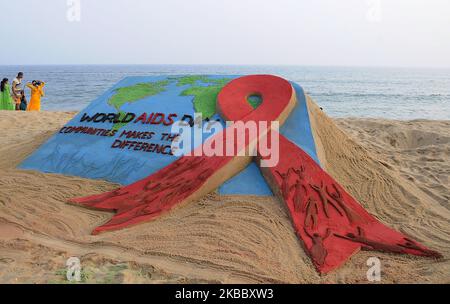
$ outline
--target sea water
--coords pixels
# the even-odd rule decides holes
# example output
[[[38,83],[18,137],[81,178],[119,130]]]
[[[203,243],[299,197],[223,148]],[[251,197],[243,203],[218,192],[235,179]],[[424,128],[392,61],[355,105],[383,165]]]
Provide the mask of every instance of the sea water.
[[[301,85],[308,94],[332,117],[365,117],[409,120],[414,119],[429,119],[450,120],[450,69],[398,68],[327,67],[287,66],[245,66],[191,65],[57,65],[35,66],[0,66],[0,78],[9,78],[11,82],[19,70],[25,73],[25,81],[41,80],[46,82],[46,95],[42,100],[42,110],[59,111],[80,111],[98,96],[126,76],[147,76],[165,74],[229,74],[233,75],[254,74],[273,74],[282,76]]]

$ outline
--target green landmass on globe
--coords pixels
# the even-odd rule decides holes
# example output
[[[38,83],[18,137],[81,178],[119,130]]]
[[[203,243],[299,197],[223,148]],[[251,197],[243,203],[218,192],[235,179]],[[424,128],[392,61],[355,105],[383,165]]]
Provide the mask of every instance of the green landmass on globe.
[[[126,87],[119,88],[115,90],[115,94],[109,99],[108,103],[112,106],[118,111],[120,111],[122,106],[127,103],[131,103],[144,98],[156,95],[165,91],[166,87],[169,83],[168,79],[163,81],[152,82],[144,83],[139,83],[135,85]]]
[[[231,80],[226,78],[224,79],[209,79],[209,82],[202,81],[201,83],[207,83],[211,84],[207,86],[194,84],[189,88],[180,93],[181,96],[194,96],[193,103],[195,111],[202,114],[203,119],[211,118],[216,112],[216,103],[217,97],[222,88]]]
[[[201,113],[204,120],[208,119],[216,114],[216,102],[218,94],[226,84],[232,80],[231,78],[212,78],[202,75],[188,75],[190,76],[170,77],[168,79],[154,82],[140,83],[130,86],[119,88],[115,90],[115,94],[108,100],[108,104],[114,107],[119,112],[121,119],[127,114],[122,110],[122,106],[128,103],[132,103],[150,97],[155,96],[166,91],[169,84],[174,83],[178,86],[190,86],[180,93],[180,96],[193,96],[193,106],[196,113]],[[118,123],[113,125],[113,130],[119,130],[128,124],[126,123]],[[259,101],[249,97],[249,102],[255,109],[258,105]]]

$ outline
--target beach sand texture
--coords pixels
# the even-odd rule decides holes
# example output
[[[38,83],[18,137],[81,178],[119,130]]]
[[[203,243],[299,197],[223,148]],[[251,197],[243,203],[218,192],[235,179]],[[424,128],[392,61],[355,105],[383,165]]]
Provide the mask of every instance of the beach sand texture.
[[[94,211],[67,204],[67,199],[113,190],[117,185],[106,182],[59,175],[17,170],[16,166],[71,118],[76,113],[56,112],[0,112],[0,283],[63,283],[66,260],[72,256],[80,257],[83,268],[83,281],[91,283],[294,283],[367,283],[366,273],[368,269],[366,262],[369,257],[380,257],[382,265],[382,283],[450,283],[450,121],[394,121],[374,119],[329,119],[310,99],[308,101],[319,157],[326,170],[352,194],[371,213],[384,223],[405,233],[429,247],[442,253],[444,258],[439,260],[363,251],[354,256],[341,268],[325,276],[320,276],[303,250],[293,230],[285,206],[275,198],[209,195],[203,199],[180,208],[156,220],[127,229],[95,236],[90,235],[92,229],[111,218],[111,213]]]

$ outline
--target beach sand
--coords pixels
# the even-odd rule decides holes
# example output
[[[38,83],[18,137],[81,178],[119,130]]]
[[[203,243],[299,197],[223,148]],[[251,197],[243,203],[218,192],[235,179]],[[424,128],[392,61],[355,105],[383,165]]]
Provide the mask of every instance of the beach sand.
[[[375,119],[330,119],[309,100],[311,118],[319,156],[326,170],[357,198],[366,209],[384,223],[403,232],[444,255],[443,259],[439,260],[373,252],[361,252],[355,255],[341,268],[325,276],[320,276],[303,250],[294,232],[284,205],[275,198],[209,195],[203,199],[180,208],[156,220],[127,229],[97,236],[90,236],[92,229],[110,218],[110,213],[94,211],[67,204],[68,199],[115,189],[118,185],[106,182],[59,175],[17,170],[16,166],[72,117],[76,113],[54,112],[29,113],[0,111],[0,283],[63,283],[66,260],[72,256],[80,257],[83,269],[83,281],[91,283],[359,283],[366,283],[367,261],[369,257],[380,257],[382,265],[382,283],[450,283],[450,134],[450,121],[395,121]]]

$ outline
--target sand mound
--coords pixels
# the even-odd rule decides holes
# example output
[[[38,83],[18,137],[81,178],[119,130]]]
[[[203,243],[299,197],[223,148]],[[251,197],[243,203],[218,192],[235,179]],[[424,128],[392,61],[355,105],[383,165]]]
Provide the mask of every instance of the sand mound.
[[[448,137],[450,126],[450,121],[434,121],[418,120],[406,122],[379,120],[343,119],[338,121],[338,125],[354,138],[359,140],[365,147],[369,148],[377,158],[384,159],[395,166],[399,171],[401,175],[441,204],[445,208],[450,209],[450,192],[449,188],[450,164],[449,158],[450,154],[450,137]]]
[[[371,212],[383,222],[413,236],[426,245],[443,253],[445,258],[439,261],[414,257],[363,252],[355,256],[342,268],[326,276],[320,277],[303,251],[294,233],[283,205],[274,198],[242,197],[220,197],[214,194],[177,210],[157,220],[128,229],[94,237],[89,234],[92,229],[112,216],[108,213],[93,211],[66,204],[68,198],[104,192],[118,186],[110,183],[65,176],[17,170],[15,166],[35,149],[71,117],[74,113],[26,113],[0,112],[0,282],[62,282],[66,259],[71,256],[80,256],[84,270],[84,279],[88,282],[225,282],[285,282],[292,283],[315,282],[366,282],[366,260],[373,255],[381,258],[383,269],[383,282],[449,282],[450,233],[449,188],[448,183],[449,169],[448,130],[449,122],[395,122],[368,120],[340,120],[339,125],[350,132],[351,138],[309,101],[319,155],[327,170]],[[419,179],[416,170],[422,170],[427,179]],[[429,158],[438,159],[441,166],[435,166]],[[416,135],[434,133],[420,140]],[[413,126],[419,133],[410,132]],[[391,145],[391,139],[396,141],[397,145]],[[415,180],[408,179],[409,173]]]

